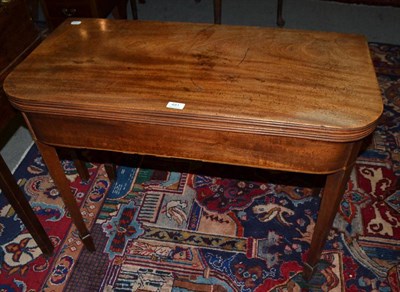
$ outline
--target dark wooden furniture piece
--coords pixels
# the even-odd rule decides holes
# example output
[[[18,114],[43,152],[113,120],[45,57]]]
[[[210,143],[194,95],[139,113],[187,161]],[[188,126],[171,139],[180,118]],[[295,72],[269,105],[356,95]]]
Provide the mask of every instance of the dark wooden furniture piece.
[[[366,41],[363,37],[355,35],[249,27],[200,24],[84,19],[79,27],[66,22],[53,32],[5,81],[5,89],[12,104],[22,112],[52,176],[77,227],[87,248],[94,251],[94,244],[72,194],[57,155],[56,147],[85,148],[189,159],[286,171],[327,175],[320,208],[305,268],[305,277],[309,279],[319,259],[361,144],[374,129],[383,107],[380,92]]]
[[[222,0],[213,0],[214,12],[214,23],[217,24],[221,24],[221,17],[222,9],[221,11],[222,4]],[[137,6],[136,0],[130,0],[131,7],[133,19],[137,20],[138,19]],[[139,0],[140,3],[145,3],[145,0]],[[200,2],[202,0],[195,0],[196,2]]]
[[[54,29],[68,17],[104,18],[107,17],[112,11],[115,18],[126,19],[127,17],[127,0],[40,0],[42,8],[50,29]]]
[[[4,79],[7,75],[40,41],[40,37],[29,17],[28,11],[23,0],[13,0],[9,2],[0,4],[0,105],[0,133],[3,135],[10,125],[17,117],[17,112],[9,103],[2,86]],[[2,156],[0,154],[0,189],[28,230],[44,254],[51,255],[53,251],[53,246],[45,231],[30,206],[24,195],[15,181]]]
[[[283,0],[277,0],[277,21],[276,23],[278,27],[283,27],[285,24],[285,20],[283,18],[283,13],[282,15],[283,7]]]
[[[222,5],[222,0],[213,0],[214,10],[214,23],[217,24],[221,24]]]

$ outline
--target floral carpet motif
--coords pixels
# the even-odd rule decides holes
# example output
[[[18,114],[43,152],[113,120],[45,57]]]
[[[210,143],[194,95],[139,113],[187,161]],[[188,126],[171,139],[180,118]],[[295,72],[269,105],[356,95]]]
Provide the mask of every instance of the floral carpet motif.
[[[72,189],[96,244],[97,252],[90,253],[84,247],[35,146],[29,150],[15,174],[28,199],[55,246],[54,256],[46,259],[4,198],[0,195],[0,290],[5,291],[266,291],[379,291],[400,291],[400,46],[371,43],[370,48],[385,105],[383,115],[367,149],[362,152],[356,163],[315,275],[308,284],[303,280],[301,274],[317,216],[319,199],[298,174],[268,173],[264,170],[203,164],[196,162],[161,159],[146,157],[138,160],[126,155],[121,156],[116,182],[110,183],[102,164],[87,163],[92,178],[87,182],[81,181],[71,161],[66,159],[63,164]]]

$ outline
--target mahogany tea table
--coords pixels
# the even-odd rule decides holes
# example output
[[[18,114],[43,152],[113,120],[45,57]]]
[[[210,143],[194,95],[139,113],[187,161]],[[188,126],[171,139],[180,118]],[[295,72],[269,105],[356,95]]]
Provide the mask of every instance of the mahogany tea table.
[[[305,278],[309,278],[319,259],[362,142],[373,131],[382,112],[382,100],[366,41],[362,36],[344,34],[222,25],[92,19],[78,19],[65,21],[22,63],[6,79],[4,87],[12,104],[22,112],[33,136],[86,247],[91,251],[95,248],[57,156],[56,147],[99,149],[120,152],[188,159],[285,171],[326,175],[326,182],[305,268]]]

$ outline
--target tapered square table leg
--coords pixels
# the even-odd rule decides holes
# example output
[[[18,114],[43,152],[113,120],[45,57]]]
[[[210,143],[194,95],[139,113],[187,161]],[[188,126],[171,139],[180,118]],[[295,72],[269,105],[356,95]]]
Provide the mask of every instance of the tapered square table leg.
[[[82,240],[84,244],[89,251],[95,251],[95,247],[91,236],[85,224],[81,213],[73,194],[72,193],[67,179],[57,153],[55,147],[47,145],[38,141],[35,141],[46,165],[50,174],[62,197],[64,203],[66,207],[70,213],[73,221],[78,230]]]
[[[6,197],[11,205],[30,233],[44,254],[50,256],[53,252],[54,248],[50,240],[35,214],[32,209],[24,195],[16,183],[12,175],[2,157],[0,155],[0,187]]]
[[[323,191],[322,198],[314,231],[308,256],[305,265],[303,275],[304,279],[309,280],[315,271],[315,269],[320,257],[339,207],[341,201],[356,158],[360,148],[361,142],[357,142],[353,144],[353,148],[349,151],[346,166],[342,169],[334,173],[328,175],[326,181]]]

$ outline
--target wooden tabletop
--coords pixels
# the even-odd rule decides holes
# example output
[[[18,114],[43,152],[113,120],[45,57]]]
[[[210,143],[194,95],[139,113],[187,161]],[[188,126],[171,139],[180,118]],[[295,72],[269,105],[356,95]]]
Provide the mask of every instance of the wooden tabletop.
[[[4,88],[14,106],[25,112],[43,113],[170,125],[198,128],[206,128],[343,142],[361,139],[372,131],[382,111],[382,101],[366,41],[362,36],[342,34],[266,28],[203,24],[95,19],[81,19],[79,25],[73,25],[69,19],[55,30],[5,81]],[[186,104],[183,109],[166,108],[168,101]]]

